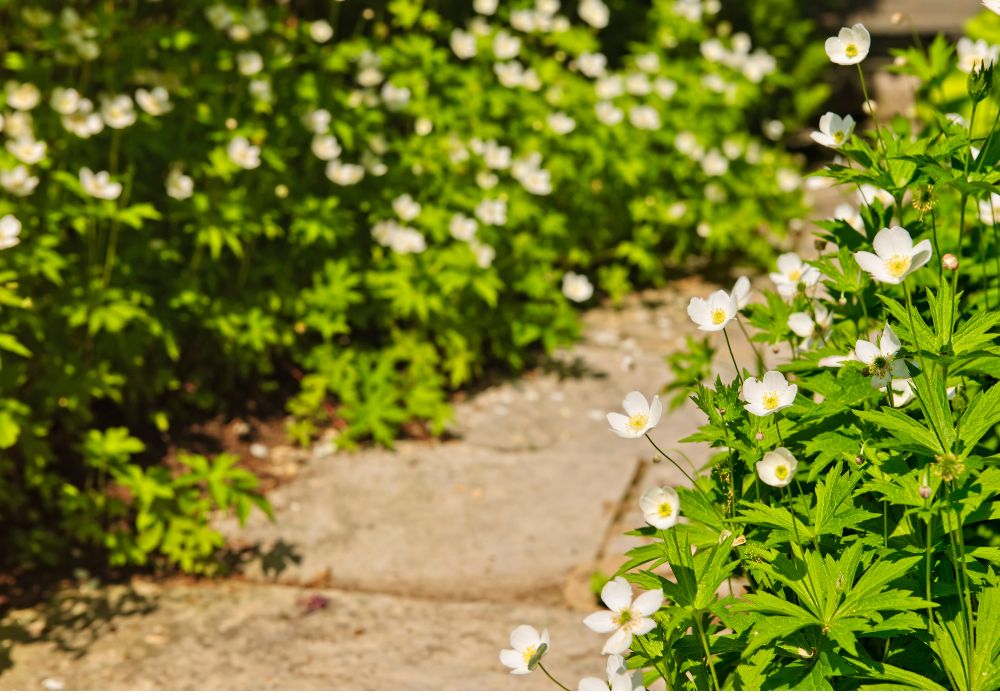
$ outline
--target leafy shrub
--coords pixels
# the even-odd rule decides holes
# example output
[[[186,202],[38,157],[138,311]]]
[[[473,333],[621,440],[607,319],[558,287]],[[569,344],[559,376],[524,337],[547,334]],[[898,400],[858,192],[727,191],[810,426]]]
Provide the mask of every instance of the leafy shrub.
[[[389,444],[406,421],[422,420],[439,432],[448,420],[446,393],[491,369],[518,369],[534,354],[566,342],[578,331],[574,303],[664,281],[664,262],[740,249],[762,262],[791,219],[802,214],[795,160],[752,133],[771,100],[791,94],[789,80],[771,56],[712,16],[718,4],[657,2],[629,30],[642,39],[614,66],[600,55],[599,33],[569,8],[560,16],[547,4],[503,3],[495,18],[470,14],[460,2],[443,14],[416,0],[395,0],[374,9],[332,2],[326,16],[280,4],[243,7],[195,2],[101,4],[79,11],[58,3],[1,4],[5,149],[0,154],[5,246],[0,272],[0,346],[5,352],[0,370],[0,473],[7,487],[0,499],[7,551],[19,560],[58,561],[71,545],[109,549],[114,564],[164,556],[191,570],[220,542],[207,525],[208,509],[261,506],[252,477],[226,459],[187,458],[178,468],[140,468],[157,460],[148,438],[192,417],[241,407],[252,398],[281,396],[291,383],[301,388],[288,403],[291,436],[305,444],[336,414],[344,445],[371,438]],[[583,19],[604,26],[603,4],[589,0],[579,6]],[[772,137],[779,137],[781,114],[767,122]]]
[[[684,488],[652,488],[639,500],[647,526],[629,533],[645,539],[601,592],[608,609],[584,620],[592,630],[607,634],[608,678],[581,681],[581,687],[635,689],[661,678],[669,689],[786,690],[852,689],[993,690],[1000,688],[1000,582],[997,577],[1000,419],[1000,355],[995,344],[1000,323],[1000,238],[996,226],[1000,189],[996,61],[1000,46],[960,44],[958,53],[941,37],[927,48],[902,51],[896,69],[919,78],[925,98],[913,113],[923,119],[876,120],[872,133],[856,134],[853,119],[826,114],[812,138],[838,152],[822,176],[857,195],[861,211],[843,207],[818,235],[816,259],[805,261],[792,252],[778,257],[773,284],[753,301],[749,280],[690,303],[689,316],[702,331],[720,334],[725,345],[740,313],[750,325],[757,355],[754,369],[740,367],[730,349],[736,380],[708,379],[712,350],[698,342],[670,362],[679,372],[671,391],[683,390],[705,417],[704,426],[683,441],[715,447],[706,468]],[[626,413],[608,415],[612,430],[623,437],[647,438],[660,455],[688,474],[651,436],[663,408],[634,391],[624,402]],[[503,662],[521,673],[538,666],[548,647],[547,634],[523,627],[510,639],[522,662],[504,651]],[[868,33],[858,25],[827,41],[829,58],[853,71],[868,53]],[[787,349],[791,357],[767,372],[768,348]],[[958,81],[965,91],[962,100],[946,88]],[[993,15],[976,23],[1000,28]],[[631,583],[646,591],[633,600]]]

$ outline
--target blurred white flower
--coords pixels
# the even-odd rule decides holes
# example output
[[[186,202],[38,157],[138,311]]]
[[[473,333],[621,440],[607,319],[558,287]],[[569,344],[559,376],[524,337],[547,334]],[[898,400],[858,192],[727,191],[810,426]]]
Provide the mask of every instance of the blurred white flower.
[[[330,23],[323,19],[318,19],[310,23],[309,28],[310,38],[317,43],[327,43],[333,36],[334,30]]]
[[[536,13],[530,9],[520,9],[518,10],[513,10],[510,15],[510,24],[512,28],[525,33],[530,33],[536,31],[539,27],[539,23],[536,17]]]
[[[338,160],[330,160],[326,167],[326,177],[336,184],[343,186],[353,185],[361,181],[365,173],[365,169],[360,165],[343,163]]]
[[[686,19],[691,22],[697,22],[701,20],[702,14],[709,9],[701,4],[703,3],[699,0],[675,0],[674,7],[674,11],[677,15]]]
[[[378,67],[380,62],[378,56],[370,51],[365,51],[359,58],[359,71],[357,77],[357,83],[363,87],[373,87],[382,82],[384,76]]]
[[[547,122],[550,129],[555,133],[559,135],[564,135],[573,131],[576,125],[576,121],[563,112],[556,112],[548,115]]]
[[[250,29],[245,24],[239,23],[229,26],[227,33],[230,39],[238,43],[243,43],[249,40],[252,35]]]
[[[842,117],[832,112],[827,112],[819,119],[819,130],[811,132],[811,137],[816,143],[832,148],[839,148],[851,137],[855,124],[854,118],[849,115]]]
[[[406,193],[395,198],[392,202],[392,208],[400,219],[405,222],[412,221],[418,217],[422,209],[421,205],[417,202],[407,193]]]
[[[584,619],[584,624],[591,630],[600,633],[613,633],[604,645],[603,654],[623,654],[630,648],[633,636],[646,634],[655,628],[657,623],[650,617],[662,607],[664,596],[661,589],[648,590],[633,600],[631,586],[627,580],[619,576],[605,584],[601,593],[601,599],[610,610],[593,613]]]
[[[106,98],[102,99],[101,110],[101,114],[104,124],[113,129],[123,129],[128,127],[135,123],[137,116],[132,98],[127,95],[118,95],[111,98]]]
[[[701,160],[701,165],[704,173],[709,176],[722,176],[728,171],[729,163],[727,159],[717,149],[710,149]]]
[[[54,111],[62,115],[66,115],[74,113],[78,108],[81,97],[78,91],[73,88],[54,87],[50,100],[50,104]]]
[[[34,140],[34,134],[33,125],[34,121],[30,112],[21,112],[15,111],[6,115],[4,122],[4,129],[7,135],[13,139],[18,140]]]
[[[169,197],[179,200],[184,200],[192,197],[194,184],[192,178],[177,168],[172,168],[169,172],[166,181],[166,190]]]
[[[959,69],[967,73],[989,64],[997,64],[1000,56],[1000,46],[991,44],[984,39],[974,41],[967,37],[961,37],[956,44]]]
[[[595,83],[595,91],[599,99],[604,100],[611,100],[624,94],[624,83],[621,75],[609,75],[598,79]]]
[[[648,95],[652,90],[652,85],[647,76],[643,73],[637,73],[633,72],[626,75],[624,79],[624,83],[625,91],[632,95],[641,96]]]
[[[789,484],[797,470],[797,460],[785,447],[779,447],[767,453],[755,465],[758,476],[765,484],[775,487],[783,487]]]
[[[745,309],[749,302],[751,293],[751,284],[749,278],[745,276],[741,276],[737,280],[732,289],[730,295],[732,301],[738,311]]]
[[[534,92],[539,90],[542,86],[540,78],[534,69],[530,68],[525,69],[521,78],[521,86],[527,90]]]
[[[314,155],[318,158],[325,161],[336,159],[341,155],[342,149],[336,138],[330,134],[316,134],[311,141],[311,149]]]
[[[491,139],[482,145],[482,154],[484,162],[490,169],[497,170],[504,170],[510,168],[512,153],[510,147],[504,146]]]
[[[22,162],[30,165],[38,163],[45,158],[47,151],[47,144],[42,141],[37,141],[30,139],[18,139],[6,142],[6,147],[9,152]]]
[[[551,194],[552,190],[552,186],[550,173],[546,170],[538,168],[528,171],[518,178],[519,182],[529,193],[540,196]]]
[[[844,203],[837,206],[833,212],[833,218],[844,221],[853,228],[864,235],[866,234],[866,229],[864,221],[857,209],[849,204]]]
[[[803,349],[810,349],[814,347],[821,347],[829,337],[833,321],[833,312],[818,301],[813,301],[812,313],[798,312],[790,314],[788,321],[788,325],[792,332],[804,339],[799,346]]]
[[[241,136],[237,136],[230,141],[227,147],[227,154],[231,161],[240,167],[248,170],[257,168],[261,163],[260,155],[261,151],[260,147],[254,145],[245,137]]]
[[[497,186],[499,182],[499,178],[495,173],[484,170],[478,172],[476,175],[476,182],[479,187],[484,190],[490,190]]]
[[[736,317],[738,308],[731,294],[723,290],[718,290],[706,298],[692,297],[686,310],[690,318],[700,330],[711,332],[724,329],[732,319]]]
[[[1000,224],[1000,194],[995,193],[991,193],[988,201],[978,201],[978,208],[980,221],[984,224],[991,225],[995,222]]]
[[[135,100],[142,110],[153,116],[159,116],[168,113],[173,107],[167,90],[161,86],[157,86],[149,90],[142,88],[138,88],[135,93]]]
[[[600,101],[595,106],[595,112],[598,119],[604,124],[609,126],[613,126],[621,122],[624,117],[623,111],[615,106],[611,101]]]
[[[632,391],[625,398],[622,405],[626,413],[622,414],[611,412],[606,415],[611,431],[622,438],[637,438],[641,437],[658,424],[662,416],[662,405],[658,396],[654,396],[651,404],[639,391]]]
[[[40,103],[41,95],[40,90],[33,83],[19,83],[16,81],[7,81],[4,87],[6,95],[6,102],[13,109],[26,112],[31,110]]]
[[[7,214],[0,218],[0,250],[8,249],[15,246],[20,242],[19,237],[22,230],[21,222],[12,214]]]
[[[498,4],[498,0],[473,0],[473,7],[475,11],[480,14],[489,16],[494,14],[496,12]]]
[[[640,500],[640,507],[646,523],[661,530],[671,529],[677,522],[680,511],[679,498],[676,490],[670,487],[652,487],[644,492]]]
[[[698,142],[697,138],[693,133],[686,131],[680,131],[676,136],[674,140],[674,146],[679,152],[693,159],[700,159],[703,153],[703,149]]]
[[[434,125],[432,121],[426,117],[419,117],[414,123],[414,133],[420,136],[426,136],[433,131]]]
[[[659,114],[655,108],[651,106],[636,105],[629,110],[629,120],[634,127],[644,130],[658,130],[661,126],[661,122]]]
[[[585,275],[570,272],[566,272],[562,280],[562,293],[568,299],[577,303],[583,303],[589,300],[593,296],[594,288],[592,284]]]
[[[507,204],[505,200],[499,199],[483,199],[475,208],[475,216],[483,223],[489,225],[502,226],[506,224],[507,220]]]
[[[797,391],[797,386],[788,382],[782,373],[775,371],[767,371],[761,381],[751,376],[743,382],[742,393],[746,410],[754,415],[761,416],[769,415],[793,404]]]
[[[85,167],[80,169],[79,174],[79,180],[84,191],[89,195],[96,198],[106,200],[112,200],[116,199],[121,195],[123,187],[121,183],[111,181],[110,174],[106,171],[101,171],[96,173]]]
[[[527,625],[521,625],[514,629],[510,636],[510,644],[512,648],[502,650],[499,657],[502,664],[511,669],[511,675],[521,675],[528,674],[547,651],[549,644],[549,635],[547,630],[543,630],[540,634],[534,627]]]
[[[777,119],[772,119],[770,120],[766,120],[762,125],[762,129],[764,133],[770,140],[775,141],[779,140],[783,135],[785,131],[785,126],[783,122]]]
[[[779,294],[784,298],[794,297],[797,293],[800,285],[807,289],[814,286],[819,280],[821,274],[819,270],[803,262],[796,253],[786,253],[779,256],[777,262],[778,271],[769,274],[772,281],[776,284]]]
[[[402,254],[420,253],[426,250],[426,242],[422,234],[410,227],[404,226],[395,221],[379,221],[373,227],[371,232],[374,239],[382,245],[389,248],[395,252]]]
[[[273,93],[270,81],[265,78],[251,80],[248,84],[248,93],[257,101],[270,104],[273,100]]]
[[[302,120],[307,129],[316,134],[321,134],[326,133],[329,129],[332,117],[329,111],[325,109],[316,109],[307,113],[303,116]]]
[[[23,197],[31,195],[34,191],[39,183],[39,177],[31,175],[26,166],[22,165],[18,165],[9,170],[0,170],[0,185],[7,191],[15,196]]]
[[[226,5],[221,3],[217,3],[206,8],[205,13],[206,18],[215,29],[220,31],[228,29],[232,24],[234,20],[234,16],[232,10]]]
[[[460,213],[456,213],[451,218],[449,224],[449,231],[452,236],[458,240],[469,242],[474,240],[478,227],[478,223],[474,218],[468,217]]]
[[[493,42],[493,50],[495,57],[499,60],[504,61],[515,58],[520,51],[521,45],[521,40],[505,31],[501,30],[495,36]]]
[[[744,76],[750,81],[754,83],[760,83],[766,76],[771,74],[776,70],[777,66],[776,59],[762,49],[758,49],[744,61],[741,69]]]
[[[891,379],[905,379],[910,377],[910,371],[904,359],[895,359],[901,348],[901,344],[898,338],[887,322],[877,344],[860,338],[856,342],[854,352],[855,358],[867,366],[871,387],[880,388],[887,386]]]
[[[898,284],[911,273],[926,264],[932,256],[931,241],[925,240],[913,246],[912,238],[907,230],[898,226],[881,229],[874,237],[872,244],[875,254],[862,250],[853,254],[860,268],[869,273],[875,281],[891,284]]]
[[[601,53],[582,53],[577,60],[577,65],[581,73],[591,78],[597,78],[603,75],[606,71],[607,59],[605,55]]]
[[[652,52],[648,52],[635,56],[635,61],[638,68],[647,73],[657,73],[660,69],[660,60],[658,55]]]
[[[72,114],[63,116],[61,120],[63,126],[66,130],[80,138],[86,139],[102,131],[105,126],[100,114],[93,112],[93,103],[88,99],[84,98],[79,101],[78,110]]]
[[[665,78],[658,78],[654,81],[653,88],[655,93],[663,100],[669,100],[673,98],[676,93],[678,88],[677,83],[672,80]]]
[[[880,202],[887,208],[895,204],[895,200],[891,193],[884,189],[865,183],[860,185],[856,196],[859,203],[869,206],[876,201]]]
[[[495,249],[490,245],[474,240],[470,242],[470,249],[475,257],[478,266],[485,269],[491,266],[495,256]]]
[[[578,686],[578,691],[645,691],[643,684],[643,673],[641,668],[631,672],[627,669],[623,656],[616,654],[608,655],[606,667],[607,680],[591,677],[581,679]]]
[[[255,51],[242,51],[237,54],[237,66],[240,73],[245,76],[252,76],[257,74],[263,69],[264,63],[263,58],[259,52]]]
[[[461,29],[455,28],[450,35],[450,46],[457,57],[464,60],[474,57],[477,52],[477,44],[475,36]]]
[[[588,24],[597,29],[602,29],[607,26],[610,18],[610,12],[608,7],[600,0],[581,0],[578,9],[579,16]]]
[[[1000,14],[1000,0],[981,0],[984,7],[997,14]]]
[[[405,87],[396,87],[391,82],[387,82],[382,85],[381,92],[381,97],[387,108],[393,111],[399,110],[406,106],[411,100],[411,92],[409,88]]]
[[[830,61],[842,65],[851,65],[859,63],[865,59],[869,52],[871,41],[869,33],[861,23],[857,23],[850,28],[845,27],[840,30],[837,36],[828,38],[825,43],[825,49]]]
[[[780,190],[784,192],[792,192],[797,190],[801,184],[801,177],[797,171],[789,168],[779,168],[776,174],[776,181]]]
[[[266,31],[268,27],[267,19],[263,10],[259,7],[250,7],[244,14],[243,20],[249,30],[254,34],[260,34]]]

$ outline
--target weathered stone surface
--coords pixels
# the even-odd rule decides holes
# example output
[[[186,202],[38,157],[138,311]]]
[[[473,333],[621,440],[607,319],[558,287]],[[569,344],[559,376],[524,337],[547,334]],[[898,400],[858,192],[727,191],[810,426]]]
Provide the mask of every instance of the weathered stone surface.
[[[852,12],[847,19],[848,24],[862,22],[872,34],[895,35],[908,35],[914,32],[925,34],[934,34],[939,32],[954,36],[962,33],[964,22],[984,8],[979,0],[879,0],[869,6]],[[894,17],[898,12],[901,16],[897,21]]]

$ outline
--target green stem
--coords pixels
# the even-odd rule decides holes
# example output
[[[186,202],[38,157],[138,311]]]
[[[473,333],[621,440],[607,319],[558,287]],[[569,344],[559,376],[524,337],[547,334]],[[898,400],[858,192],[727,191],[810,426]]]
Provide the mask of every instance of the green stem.
[[[918,344],[913,315],[913,305],[908,283],[905,277],[902,282],[907,304],[907,310],[911,334],[921,372],[926,375],[926,371],[922,351]],[[923,397],[914,384],[914,392],[925,416],[931,415],[926,406]],[[945,449],[945,442],[939,431],[935,421],[928,420],[942,448]],[[887,388],[891,392],[891,386]]]
[[[735,356],[733,352],[727,330],[726,328],[723,328],[723,331],[727,347],[738,379],[742,379],[742,374],[736,361]]]
[[[943,276],[943,255],[938,240],[936,225],[936,217],[932,208],[930,213],[931,217],[932,233],[932,237],[934,248],[934,252],[938,259],[938,266],[939,270],[938,279],[938,288],[941,288]],[[998,271],[1000,271],[1000,256],[998,256]]]
[[[538,666],[549,679],[560,688],[565,691],[569,691],[570,689],[561,683],[551,675],[541,662],[539,662]]]
[[[647,432],[645,436],[649,442],[658,453],[666,459],[680,471],[692,484],[695,488],[701,492],[711,501],[711,494],[704,491],[696,480],[684,470],[678,462],[671,457],[655,443]]]
[[[741,330],[747,341],[750,345],[755,355],[757,363],[757,368],[758,374],[763,374],[766,370],[766,366],[764,362],[763,357],[756,345],[752,340],[739,315],[737,315],[736,319]],[[1000,254],[998,254],[998,269],[1000,269]]]
[[[864,98],[873,121],[875,128],[877,139],[885,158],[885,170],[888,171],[888,154],[887,149],[882,137],[881,130],[877,117],[874,105],[870,99],[867,90],[866,84],[860,63],[856,64],[859,76]]]
[[[714,662],[711,653],[701,619],[701,612],[694,615],[696,627],[706,656],[706,661],[708,665],[715,690],[719,691],[720,687],[714,666]]]

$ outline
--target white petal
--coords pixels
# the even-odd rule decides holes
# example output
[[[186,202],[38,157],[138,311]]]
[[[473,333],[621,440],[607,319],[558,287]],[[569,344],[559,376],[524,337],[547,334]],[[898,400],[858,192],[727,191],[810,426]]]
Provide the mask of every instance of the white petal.
[[[861,251],[854,254],[855,260],[861,269],[868,273],[877,279],[886,276],[885,265],[882,259],[875,254],[865,251]]]
[[[601,599],[610,610],[616,612],[629,607],[632,601],[632,594],[631,585],[624,578],[619,576],[606,583],[601,592]]]
[[[924,240],[917,244],[913,247],[911,265],[908,272],[912,272],[926,264],[932,256],[932,248],[930,240]]]
[[[901,348],[901,344],[898,338],[887,322],[884,330],[879,345],[880,352],[882,356],[893,356],[897,354]]]
[[[646,398],[638,391],[631,391],[625,398],[623,402],[623,406],[629,417],[638,414],[649,416],[650,411],[649,403]]]
[[[540,638],[538,632],[533,626],[527,625],[520,625],[511,632],[510,639],[510,644],[514,650],[522,652],[527,648],[531,646],[537,646],[540,642]]]
[[[908,257],[912,255],[913,249],[912,239],[909,233],[901,227],[895,225],[894,227],[880,230],[874,237],[872,244],[876,254],[884,260],[899,255]]]
[[[708,303],[702,298],[695,297],[691,299],[687,308],[687,312],[692,321],[700,327],[704,325],[708,325],[710,321],[710,316]]]
[[[603,648],[602,653],[607,654],[622,654],[629,650],[632,639],[632,633],[623,629],[619,629],[607,640]]]
[[[753,404],[759,403],[764,392],[764,387],[762,383],[755,378],[751,377],[744,381],[742,388],[743,397],[746,402]]]
[[[632,629],[632,633],[637,636],[647,634],[657,626],[654,620],[648,617],[644,617],[635,624]]]
[[[815,323],[813,319],[810,315],[803,312],[797,312],[790,315],[788,319],[788,327],[797,335],[804,338],[810,337],[815,329]]]
[[[797,394],[797,386],[791,383],[780,395],[780,406],[784,407],[792,405]]]
[[[619,413],[611,412],[606,415],[609,424],[612,430],[620,434],[628,431],[628,417]]]
[[[521,669],[526,669],[526,665],[523,657],[523,653],[513,649],[505,649],[500,652],[499,659],[501,663],[509,668],[513,669],[515,673]]]
[[[659,422],[662,416],[663,411],[662,404],[658,396],[654,396],[650,406],[649,420],[647,426],[650,428],[655,427]]]
[[[605,681],[592,677],[587,677],[580,680],[578,687],[578,691],[590,692],[599,691],[609,691],[608,685]]]
[[[871,365],[879,355],[879,350],[874,344],[866,340],[856,340],[855,353],[857,359],[867,365]]]
[[[613,620],[614,614],[609,611],[600,611],[591,614],[582,621],[591,630],[598,633],[609,633],[618,628]]]
[[[765,373],[762,379],[762,385],[765,392],[769,391],[782,392],[788,385],[787,381],[782,373],[772,370]]]
[[[645,592],[638,596],[633,603],[632,608],[643,617],[647,617],[659,610],[662,605],[664,598],[663,590],[657,589],[653,589]]]

